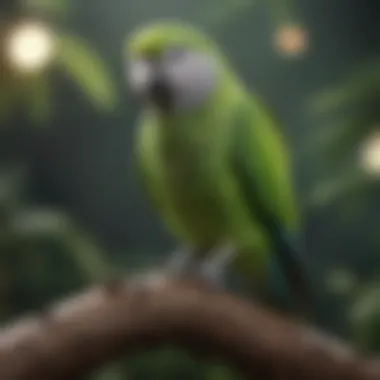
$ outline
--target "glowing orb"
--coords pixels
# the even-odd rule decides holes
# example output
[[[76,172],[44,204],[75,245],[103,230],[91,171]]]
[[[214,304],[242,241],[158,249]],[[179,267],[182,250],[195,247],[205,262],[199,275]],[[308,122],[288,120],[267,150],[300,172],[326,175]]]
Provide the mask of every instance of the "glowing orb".
[[[10,30],[6,42],[6,53],[9,61],[13,68],[18,71],[23,73],[38,72],[45,68],[53,59],[55,50],[55,40],[53,32],[45,25],[38,23],[32,23],[30,22],[17,25]]]
[[[282,55],[286,56],[291,57],[299,56],[305,53],[307,49],[309,44],[309,40],[307,31],[303,28],[299,26],[290,24],[291,25],[285,25],[279,28],[275,33],[274,38],[274,42],[276,50]]]
[[[374,134],[363,143],[361,147],[360,153],[361,165],[364,170],[368,173],[375,176],[380,176],[380,131]]]

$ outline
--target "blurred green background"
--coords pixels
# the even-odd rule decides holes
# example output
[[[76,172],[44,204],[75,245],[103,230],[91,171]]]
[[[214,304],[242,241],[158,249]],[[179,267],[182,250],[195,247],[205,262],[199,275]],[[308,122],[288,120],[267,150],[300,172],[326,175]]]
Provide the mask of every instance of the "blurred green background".
[[[175,244],[145,201],[133,177],[130,153],[136,113],[124,82],[125,64],[122,60],[121,47],[125,37],[139,24],[161,18],[177,18],[199,25],[219,42],[246,83],[260,94],[280,119],[294,156],[299,199],[305,220],[305,243],[319,291],[319,324],[369,351],[380,351],[380,185],[380,56],[378,22],[380,6],[375,0],[136,0],[107,2],[103,0],[2,0],[0,8],[0,286],[0,313],[3,323],[28,311],[38,309],[55,299],[73,292],[90,283],[100,281],[117,272],[132,271],[158,263]],[[238,375],[219,363],[203,363],[171,347],[113,363],[89,376],[97,380],[146,379],[239,379]]]

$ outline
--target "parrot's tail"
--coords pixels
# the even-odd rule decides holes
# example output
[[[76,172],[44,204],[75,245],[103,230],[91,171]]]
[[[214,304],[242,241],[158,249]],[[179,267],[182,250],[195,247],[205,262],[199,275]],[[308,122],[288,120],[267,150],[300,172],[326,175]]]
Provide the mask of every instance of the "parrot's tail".
[[[308,319],[315,319],[315,302],[310,279],[307,273],[305,265],[303,265],[301,256],[296,246],[289,237],[283,234],[279,229],[271,233],[274,245],[275,257],[272,258],[270,271],[269,275],[270,285],[276,287],[275,291],[281,291],[283,295],[289,294],[286,290],[290,291],[290,295],[292,300],[296,297],[297,307],[302,316]],[[282,289],[278,289],[281,285]]]

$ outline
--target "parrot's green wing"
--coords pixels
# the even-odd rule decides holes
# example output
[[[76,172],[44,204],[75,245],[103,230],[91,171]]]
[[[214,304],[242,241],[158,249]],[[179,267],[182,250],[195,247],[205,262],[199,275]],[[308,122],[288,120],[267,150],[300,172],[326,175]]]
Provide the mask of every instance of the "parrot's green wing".
[[[156,156],[157,156],[154,132],[154,129],[152,125],[152,121],[148,115],[144,115],[138,119],[134,147],[133,171],[140,187],[148,197],[151,204],[156,209],[161,207],[157,186],[156,187],[157,180],[155,177],[159,175],[161,168],[158,167],[160,163]]]
[[[154,119],[149,113],[144,113],[138,121],[138,126],[135,138],[133,164],[133,171],[140,187],[147,197],[152,207],[163,215],[167,227],[173,232],[178,232],[179,226],[174,212],[171,205],[168,193],[165,191],[164,178],[164,171],[158,150],[157,137],[156,133],[158,129]]]
[[[295,197],[291,164],[286,144],[283,137],[277,129],[274,120],[260,103],[256,99],[245,103],[237,109],[233,117],[233,133],[234,139],[232,160],[234,173],[238,179],[240,187],[252,212],[256,215],[258,213],[266,215],[269,213],[288,233],[297,233],[299,225],[299,217]]]
[[[309,302],[310,296],[304,271],[300,264],[300,260],[295,243],[299,225],[298,214],[295,197],[290,159],[282,135],[277,131],[274,121],[259,102],[256,100],[247,102],[236,110],[233,123],[232,161],[232,168],[242,196],[253,218],[259,221],[271,242],[274,256],[272,260],[278,263],[289,285],[301,303],[302,308],[308,307],[305,303]]]

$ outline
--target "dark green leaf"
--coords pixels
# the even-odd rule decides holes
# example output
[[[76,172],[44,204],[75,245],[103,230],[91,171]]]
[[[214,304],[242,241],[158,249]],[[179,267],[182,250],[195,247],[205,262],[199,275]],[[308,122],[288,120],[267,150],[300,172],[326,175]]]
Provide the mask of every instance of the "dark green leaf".
[[[339,269],[331,270],[326,279],[326,286],[328,291],[332,293],[337,295],[346,296],[353,292],[356,286],[358,281],[355,275],[349,270],[341,268],[343,269]]]
[[[327,205],[334,201],[339,197],[351,192],[360,190],[362,187],[367,185],[368,181],[366,175],[362,171],[358,170],[351,169],[346,173],[342,175],[337,178],[325,181],[322,182],[315,187],[309,196],[307,200],[307,205],[310,207],[318,207]]]
[[[375,96],[380,96],[380,65],[378,62],[376,66],[372,64],[370,67],[362,67],[359,72],[352,73],[348,79],[340,85],[329,89],[315,96],[310,105],[311,111],[317,114],[324,114],[336,111],[344,107],[349,107],[360,102],[364,102]]]
[[[115,84],[111,77],[107,67],[100,56],[86,41],[75,36],[67,35],[61,35],[59,39],[58,58],[58,62],[68,77],[72,79],[83,91],[88,98],[97,106],[105,110],[110,110],[115,107],[117,101]]]

